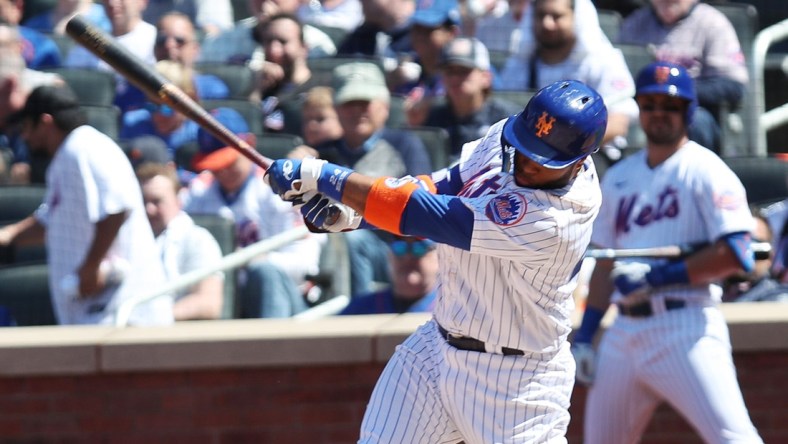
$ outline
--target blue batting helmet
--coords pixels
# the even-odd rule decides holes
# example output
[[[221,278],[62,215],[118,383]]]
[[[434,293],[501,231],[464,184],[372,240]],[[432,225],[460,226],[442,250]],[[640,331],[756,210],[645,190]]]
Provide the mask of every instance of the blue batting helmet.
[[[514,146],[517,151],[547,168],[558,169],[566,167],[580,159],[598,150],[605,132],[607,123],[607,110],[602,98],[594,89],[577,80],[567,80],[553,83],[539,90],[530,100],[522,112],[509,118],[504,125],[502,135],[502,146]]]
[[[697,104],[697,98],[693,79],[684,67],[679,65],[663,61],[653,62],[642,69],[637,76],[636,85],[636,96],[647,94],[662,94],[683,99],[688,102],[685,118],[687,124],[691,123]]]

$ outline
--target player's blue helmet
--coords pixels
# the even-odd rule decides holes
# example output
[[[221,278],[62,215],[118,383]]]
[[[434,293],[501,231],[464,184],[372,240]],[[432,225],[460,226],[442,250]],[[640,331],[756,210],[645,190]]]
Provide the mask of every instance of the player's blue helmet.
[[[556,82],[541,89],[531,98],[522,112],[509,118],[504,125],[502,135],[502,145],[506,151],[506,146],[512,146],[519,152],[534,161],[548,168],[557,169],[563,168],[598,150],[605,132],[607,123],[607,109],[601,96],[592,88],[574,79]]]
[[[679,65],[663,61],[657,61],[651,63],[643,68],[639,73],[636,81],[636,96],[648,94],[661,94],[681,98],[688,102],[685,118],[687,124],[691,123],[697,104],[697,98],[693,79],[684,67]]]

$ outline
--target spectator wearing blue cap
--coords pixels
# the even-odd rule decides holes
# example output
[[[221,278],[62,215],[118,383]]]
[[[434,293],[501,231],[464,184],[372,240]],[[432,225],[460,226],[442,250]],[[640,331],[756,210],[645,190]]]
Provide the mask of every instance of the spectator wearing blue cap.
[[[192,160],[194,169],[201,172],[190,184],[184,196],[184,208],[188,214],[215,214],[235,221],[237,246],[241,248],[302,225],[303,220],[299,212],[293,209],[291,203],[281,200],[262,179],[265,171],[231,147],[227,146],[202,128],[198,132],[199,151]],[[238,280],[241,318],[289,317],[307,308],[304,296],[307,276],[317,274],[321,246],[325,239],[324,235],[312,234],[255,259],[239,271]],[[217,108],[210,113],[228,129],[254,146],[255,140],[246,122],[238,112],[229,108]]]
[[[433,99],[444,95],[444,89],[439,76],[440,56],[444,46],[458,36],[460,32],[461,15],[458,2],[454,0],[418,0],[416,9],[411,19],[411,43],[417,57],[416,61],[421,69],[420,75],[415,83],[396,84],[396,80],[391,80],[395,92],[407,95],[404,105],[409,125],[422,125],[426,117]]]

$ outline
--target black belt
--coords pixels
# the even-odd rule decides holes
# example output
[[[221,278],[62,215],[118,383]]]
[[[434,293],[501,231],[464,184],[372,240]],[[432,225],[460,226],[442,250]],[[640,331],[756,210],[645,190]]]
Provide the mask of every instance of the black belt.
[[[638,304],[630,305],[617,304],[619,313],[626,316],[635,317],[649,317],[655,314],[654,313],[650,302],[646,301]],[[686,302],[682,300],[666,299],[664,302],[665,310],[671,310],[680,309],[686,307]]]
[[[438,329],[442,337],[446,340],[448,344],[457,349],[478,352],[487,352],[484,342],[477,339],[461,336],[456,336],[451,334],[446,330],[442,326],[438,325]],[[501,353],[504,355],[514,355],[521,356],[525,354],[523,351],[516,349],[505,347],[501,347]]]

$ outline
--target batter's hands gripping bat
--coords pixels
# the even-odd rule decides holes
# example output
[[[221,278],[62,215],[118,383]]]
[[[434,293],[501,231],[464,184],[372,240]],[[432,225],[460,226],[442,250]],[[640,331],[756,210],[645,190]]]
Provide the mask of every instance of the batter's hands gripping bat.
[[[685,256],[696,251],[707,244],[692,244],[680,246],[677,245],[637,249],[588,249],[585,256],[597,259],[612,259],[641,257],[664,258],[677,258]],[[754,254],[754,260],[763,260],[769,258],[771,251],[771,245],[767,242],[754,242],[750,244]]]
[[[78,15],[67,21],[66,31],[69,36],[108,64],[146,94],[152,97],[156,97],[174,109],[182,113],[229,146],[234,148],[257,165],[267,170],[271,160],[262,155],[245,141],[229,130],[179,88],[125,48],[117,43],[115,39]]]

